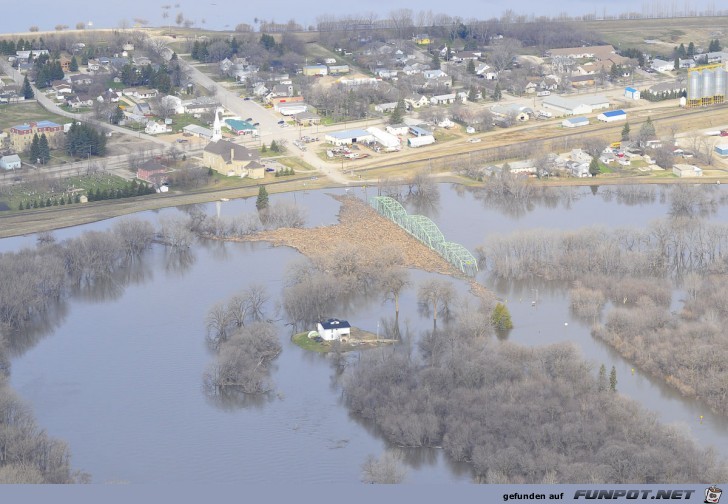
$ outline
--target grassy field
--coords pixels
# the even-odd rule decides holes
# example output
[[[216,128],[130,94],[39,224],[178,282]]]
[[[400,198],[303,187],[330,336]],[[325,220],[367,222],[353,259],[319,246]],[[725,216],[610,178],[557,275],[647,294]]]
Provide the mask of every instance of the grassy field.
[[[50,199],[53,200],[71,194],[87,194],[91,191],[121,189],[128,186],[128,182],[121,178],[110,174],[95,174],[86,176],[74,176],[61,179],[52,179],[29,181],[5,188],[0,196],[0,206],[16,211],[22,201],[24,205],[30,202]]]
[[[0,129],[6,129],[13,126],[34,121],[49,120],[61,125],[69,121],[69,119],[48,112],[35,102],[22,102],[14,104],[8,104],[0,105]]]
[[[692,40],[699,47],[707,48],[709,40],[715,38],[724,39],[728,31],[728,17],[696,17],[692,18],[682,18],[627,20],[615,20],[583,22],[579,24],[585,31],[599,34],[605,42],[613,45],[618,48],[634,47],[649,53],[659,53],[670,54],[674,46],[684,43],[686,47]],[[645,40],[658,41],[658,43],[646,43]]]

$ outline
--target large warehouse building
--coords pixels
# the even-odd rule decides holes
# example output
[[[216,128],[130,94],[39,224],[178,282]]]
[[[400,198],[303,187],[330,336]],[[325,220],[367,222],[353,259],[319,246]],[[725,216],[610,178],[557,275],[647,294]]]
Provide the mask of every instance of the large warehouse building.
[[[345,130],[336,132],[332,132],[325,135],[325,141],[337,146],[346,145],[363,142],[371,142],[375,140],[374,135],[367,131],[362,129],[354,129],[350,130]]]
[[[601,96],[584,96],[572,98],[567,98],[560,96],[553,96],[548,96],[543,99],[543,108],[552,110],[558,115],[576,115],[587,114],[596,110],[608,108],[610,105],[608,98]]]

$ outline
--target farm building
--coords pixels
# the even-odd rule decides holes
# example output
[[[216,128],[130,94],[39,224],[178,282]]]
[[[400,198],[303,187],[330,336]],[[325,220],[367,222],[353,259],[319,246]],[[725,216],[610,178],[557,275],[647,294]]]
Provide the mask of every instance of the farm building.
[[[435,138],[431,135],[424,135],[411,138],[408,139],[408,146],[414,148],[429,145],[435,143]]]
[[[338,146],[364,142],[370,142],[375,140],[374,136],[366,130],[360,129],[354,129],[352,130],[345,130],[336,132],[332,132],[325,135],[325,141]]]
[[[527,121],[530,117],[534,115],[533,109],[529,107],[516,104],[498,104],[491,107],[491,112],[496,115],[502,117],[513,117],[517,120],[523,122]]]
[[[578,127],[585,126],[589,125],[589,120],[585,117],[576,117],[572,118],[568,118],[562,121],[562,126],[572,128]]]
[[[225,122],[230,129],[237,135],[257,135],[257,128],[250,123],[249,122],[237,119],[225,119]]]
[[[390,103],[385,103],[379,104],[374,107],[375,111],[382,113],[386,113],[391,112],[396,108],[398,103],[396,102],[388,102]]]
[[[702,170],[698,167],[693,165],[681,164],[675,164],[673,167],[673,174],[681,178],[690,177],[699,177],[703,175]]]
[[[717,154],[721,156],[728,156],[728,144],[718,144],[720,145],[716,145],[714,149]]]
[[[604,122],[614,122],[626,120],[627,116],[625,110],[612,110],[614,111],[609,111],[602,113],[597,116],[597,119]]]
[[[380,144],[387,151],[399,150],[401,146],[401,142],[397,136],[375,127],[371,127],[366,130],[374,137],[376,142]]]
[[[170,170],[165,166],[153,159],[143,162],[138,168],[136,178],[158,185],[160,185],[168,180],[167,174]]]
[[[330,75],[334,75],[348,73],[350,72],[350,69],[348,65],[331,65],[328,67],[328,71]]]
[[[625,90],[624,95],[625,97],[630,99],[639,100],[640,98],[640,91],[634,88],[630,87],[626,87]]]
[[[319,322],[317,325],[317,330],[322,339],[327,341],[338,340],[343,336],[350,336],[351,326],[347,320],[329,319],[328,320]]]

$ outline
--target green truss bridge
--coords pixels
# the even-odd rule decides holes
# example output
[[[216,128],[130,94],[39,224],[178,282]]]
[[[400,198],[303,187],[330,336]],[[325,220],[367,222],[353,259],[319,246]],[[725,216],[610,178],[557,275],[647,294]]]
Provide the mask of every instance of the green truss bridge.
[[[443,234],[434,222],[426,216],[420,215],[409,215],[402,205],[395,199],[384,196],[377,196],[370,199],[370,204],[378,213],[394,222],[425,245],[439,254],[466,275],[475,276],[478,271],[477,262],[474,256],[464,247],[457,243],[446,241]]]

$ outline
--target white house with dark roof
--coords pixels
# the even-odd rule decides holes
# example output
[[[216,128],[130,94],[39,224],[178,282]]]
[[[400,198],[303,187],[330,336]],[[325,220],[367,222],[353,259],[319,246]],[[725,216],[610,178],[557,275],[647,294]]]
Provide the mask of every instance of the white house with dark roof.
[[[350,336],[351,326],[348,321],[333,318],[325,321],[322,321],[317,324],[317,330],[322,339],[327,341],[340,340],[342,336]]]

